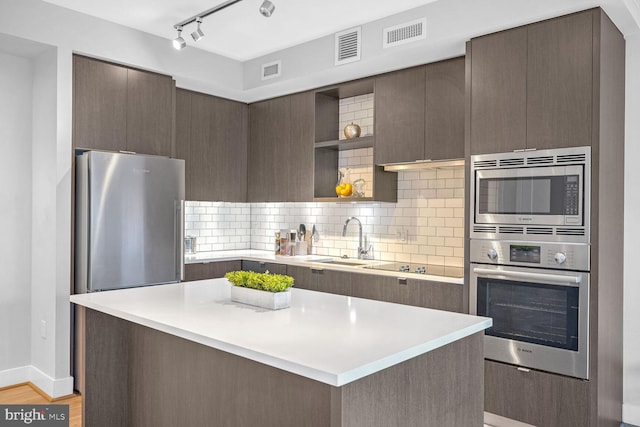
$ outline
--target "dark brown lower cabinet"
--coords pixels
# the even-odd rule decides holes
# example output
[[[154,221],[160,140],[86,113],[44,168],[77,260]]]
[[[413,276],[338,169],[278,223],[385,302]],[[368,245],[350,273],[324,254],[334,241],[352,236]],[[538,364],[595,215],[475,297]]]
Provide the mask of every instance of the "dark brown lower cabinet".
[[[485,359],[485,411],[496,414],[540,427],[582,427],[590,425],[589,414],[589,381],[533,370],[520,370],[514,366]]]
[[[287,265],[285,264],[272,263],[260,261],[246,260],[242,260],[242,267],[241,267],[243,271],[252,271],[260,273],[268,272],[274,274],[287,274]]]
[[[348,272],[307,267],[301,266],[287,265],[287,274],[294,278],[294,287],[296,288],[323,292],[344,295],[351,295],[351,280],[353,275]]]
[[[191,281],[225,277],[224,276],[227,272],[240,270],[242,266],[241,261],[237,260],[238,261],[225,261],[202,263],[185,264],[185,268],[184,281]]]
[[[463,312],[463,286],[454,284],[415,279],[410,279],[370,274],[365,274],[292,266],[288,266],[288,274],[294,276],[297,288],[313,290],[375,300],[442,310],[458,312]]]

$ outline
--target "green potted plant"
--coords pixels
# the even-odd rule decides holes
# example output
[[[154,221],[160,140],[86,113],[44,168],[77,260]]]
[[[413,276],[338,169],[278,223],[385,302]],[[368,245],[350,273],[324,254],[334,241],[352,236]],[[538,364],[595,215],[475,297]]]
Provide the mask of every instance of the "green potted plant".
[[[294,285],[294,280],[291,276],[276,274],[272,274],[268,272],[262,273],[258,273],[251,271],[233,271],[227,273],[225,276],[233,286],[231,288],[231,300],[233,301],[275,310],[289,307],[290,303],[290,288]]]

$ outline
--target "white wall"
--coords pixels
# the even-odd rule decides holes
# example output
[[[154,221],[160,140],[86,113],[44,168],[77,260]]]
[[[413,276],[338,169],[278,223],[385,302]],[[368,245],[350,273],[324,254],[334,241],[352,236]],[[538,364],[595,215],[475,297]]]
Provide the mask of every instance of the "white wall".
[[[1,373],[12,369],[22,369],[30,364],[30,351],[31,247],[31,219],[32,205],[30,196],[31,192],[31,137],[32,81],[33,65],[29,59],[5,54],[0,51],[0,125],[0,198],[3,202],[3,206],[0,210],[0,266],[2,271],[0,278],[0,386],[11,384],[14,378],[12,372]]]
[[[640,255],[640,193],[638,187],[640,180],[640,119],[640,32],[626,38],[626,107],[625,164],[625,230],[624,243],[625,247],[624,270],[624,388],[623,422],[640,426],[640,311],[638,307],[640,300],[640,276],[638,270]]]

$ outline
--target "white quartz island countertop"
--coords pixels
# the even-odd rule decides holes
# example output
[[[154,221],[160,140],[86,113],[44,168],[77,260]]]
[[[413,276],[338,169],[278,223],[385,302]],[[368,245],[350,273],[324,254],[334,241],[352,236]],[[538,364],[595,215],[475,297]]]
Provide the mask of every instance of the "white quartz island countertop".
[[[337,387],[341,386],[491,327],[491,319],[487,318],[291,288],[291,308],[273,311],[232,302],[230,298],[230,284],[225,278],[119,290],[70,296],[73,303],[151,328]]]

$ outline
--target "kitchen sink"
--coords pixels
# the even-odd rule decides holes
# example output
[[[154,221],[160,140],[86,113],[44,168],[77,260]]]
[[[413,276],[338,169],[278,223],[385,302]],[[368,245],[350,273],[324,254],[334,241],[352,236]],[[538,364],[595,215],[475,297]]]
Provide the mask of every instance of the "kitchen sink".
[[[331,264],[332,264],[348,266],[360,266],[368,264],[368,262],[359,261],[335,260],[324,260],[322,261],[316,261],[320,263]]]

